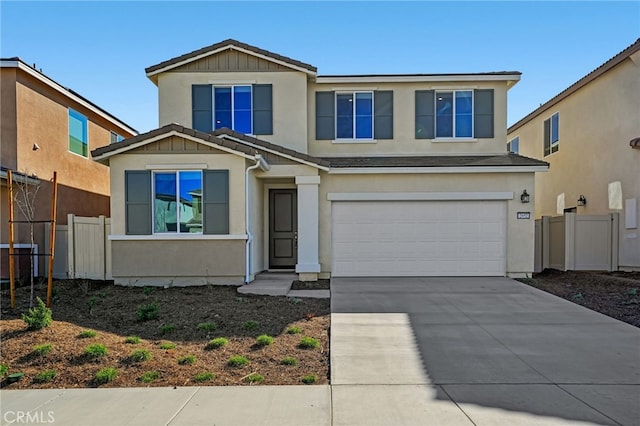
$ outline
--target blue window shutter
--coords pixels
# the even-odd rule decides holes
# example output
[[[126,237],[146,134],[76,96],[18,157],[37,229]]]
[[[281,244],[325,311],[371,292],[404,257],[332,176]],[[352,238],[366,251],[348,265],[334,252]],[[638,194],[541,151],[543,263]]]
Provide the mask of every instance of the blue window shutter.
[[[474,92],[474,138],[494,138],[494,89],[476,89]]]
[[[228,170],[205,170],[203,173],[203,206],[204,234],[229,234],[229,175]]]
[[[273,134],[272,92],[272,84],[255,84],[253,87],[253,133],[256,135],[269,135]]]
[[[212,85],[192,85],[192,128],[200,131],[210,133],[213,129],[212,93]]]
[[[151,235],[151,171],[143,170],[145,171],[125,171],[125,231],[126,235]]]
[[[334,91],[324,91],[322,92],[316,92],[316,140],[332,140],[335,136],[335,106]]]
[[[393,139],[393,91],[374,91],[374,139]]]
[[[435,90],[419,90],[415,92],[415,139],[434,139],[435,133],[434,117],[435,113]]]

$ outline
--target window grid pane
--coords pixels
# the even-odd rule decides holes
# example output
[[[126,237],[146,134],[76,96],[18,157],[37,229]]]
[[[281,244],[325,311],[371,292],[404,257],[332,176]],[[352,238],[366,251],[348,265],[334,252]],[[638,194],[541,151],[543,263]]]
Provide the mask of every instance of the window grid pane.
[[[436,95],[436,137],[453,137],[453,92],[438,92]]]
[[[177,185],[175,172],[170,173],[154,173],[154,232],[159,233],[172,233],[177,232]]]
[[[336,138],[353,138],[353,94],[336,94]]]
[[[225,127],[231,129],[233,128],[232,123],[232,110],[231,87],[216,87],[214,90],[214,104],[215,108],[214,117],[214,128],[217,129]]]
[[[551,121],[551,142],[553,143],[558,141],[559,139],[559,114],[557,113],[552,116]]]
[[[356,93],[355,118],[356,138],[360,138],[369,139],[373,138],[373,93]]]
[[[83,115],[69,108],[69,151],[87,157],[88,155],[88,148],[87,144],[88,140],[87,135],[87,118]]]
[[[252,134],[252,101],[251,86],[234,86],[233,113],[234,114],[233,121],[233,130],[247,134]]]
[[[179,177],[179,190],[180,194],[179,207],[179,222],[180,224],[179,233],[202,233],[202,173],[199,171],[182,171],[178,173]]]
[[[472,137],[472,93],[471,91],[457,91],[455,94],[455,137]]]

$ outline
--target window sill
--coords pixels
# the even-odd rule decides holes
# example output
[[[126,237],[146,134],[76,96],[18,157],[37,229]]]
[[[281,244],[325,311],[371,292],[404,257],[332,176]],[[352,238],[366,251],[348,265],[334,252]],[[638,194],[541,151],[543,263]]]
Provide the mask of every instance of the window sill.
[[[374,139],[335,139],[330,141],[333,144],[376,144],[378,140]]]
[[[144,241],[181,240],[247,240],[247,234],[218,234],[214,235],[206,234],[155,234],[153,235],[109,235],[108,238],[111,241]]]
[[[442,143],[440,142],[447,143],[452,143],[450,142],[457,143],[461,143],[459,142],[466,143],[471,143],[478,142],[478,138],[437,138],[432,140],[433,142]]]

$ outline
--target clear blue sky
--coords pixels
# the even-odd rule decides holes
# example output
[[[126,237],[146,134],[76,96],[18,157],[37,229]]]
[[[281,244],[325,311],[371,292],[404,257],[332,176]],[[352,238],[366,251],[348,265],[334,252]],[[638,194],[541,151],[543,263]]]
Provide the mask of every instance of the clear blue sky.
[[[471,2],[203,2],[13,2],[1,0],[0,5],[0,52],[2,57],[18,56],[30,64],[36,63],[46,75],[79,93],[143,133],[157,127],[157,93],[155,85],[145,77],[144,68],[228,38],[232,38],[317,66],[319,74],[456,73],[496,71],[522,71],[522,79],[509,93],[508,124],[512,124],[634,42],[640,35],[640,1],[572,2],[475,1]]]

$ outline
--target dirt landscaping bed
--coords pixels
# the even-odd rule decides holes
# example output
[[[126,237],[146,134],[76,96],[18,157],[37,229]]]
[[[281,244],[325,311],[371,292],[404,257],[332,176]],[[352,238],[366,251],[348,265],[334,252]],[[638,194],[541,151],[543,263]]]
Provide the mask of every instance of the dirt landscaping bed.
[[[9,384],[6,376],[1,385],[10,389],[33,388],[123,387],[217,385],[283,385],[308,383],[327,384],[329,375],[329,342],[328,338],[330,305],[328,299],[307,299],[246,295],[238,295],[236,287],[214,286],[179,288],[123,287],[101,282],[81,281],[59,281],[54,284],[53,322],[49,327],[39,330],[29,330],[20,316],[28,310],[29,288],[17,288],[17,309],[9,309],[9,291],[3,291],[1,297],[1,332],[0,363],[8,367],[5,374],[25,373],[19,381]],[[105,368],[115,368],[116,377],[104,384],[96,380],[96,373]],[[107,352],[103,357],[84,354],[88,346],[103,344]],[[229,366],[229,360],[235,356],[245,357],[247,364],[239,366]],[[227,338],[227,343],[217,348],[208,344],[213,338]],[[317,340],[317,347],[300,348],[300,340],[307,337],[312,347]],[[44,299],[47,289],[39,288],[36,295]],[[256,338],[262,335],[273,337],[272,343],[264,336],[260,346]],[[157,307],[157,318],[140,320],[142,316],[153,317]]]
[[[640,272],[595,272],[571,271],[563,272],[549,269],[538,274],[534,274],[532,279],[521,279],[522,282],[611,317],[640,328]]]

